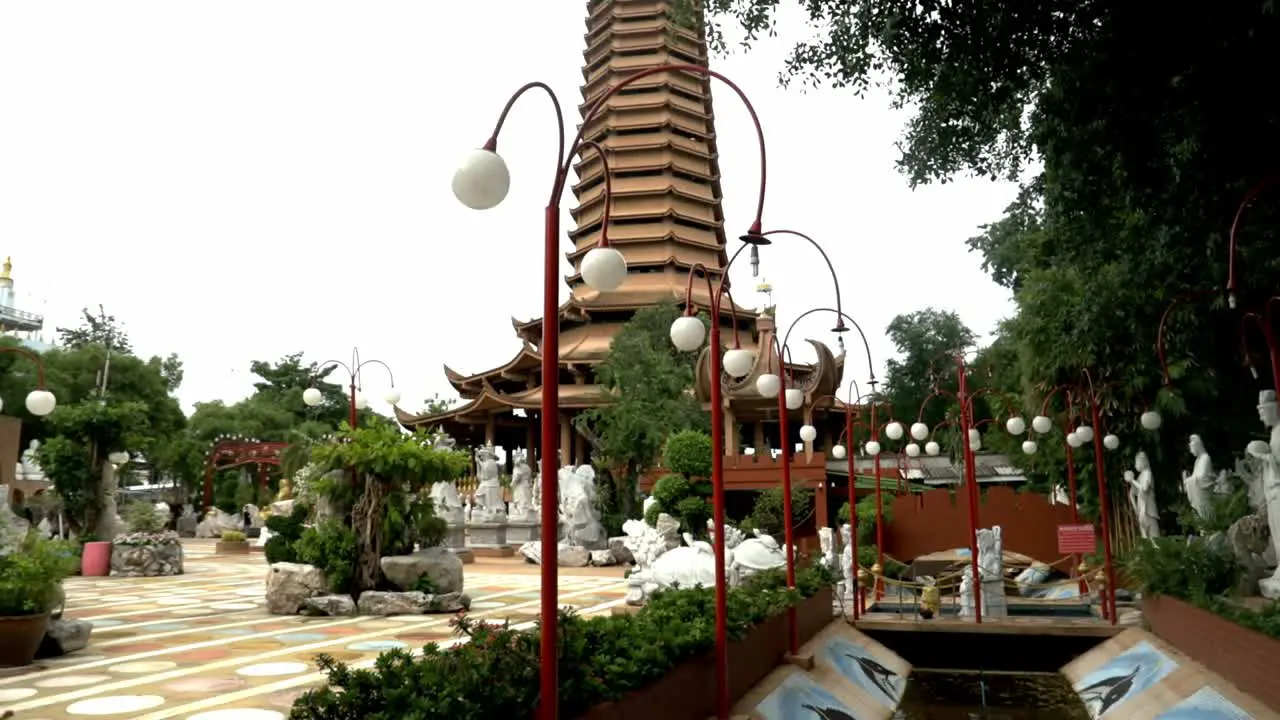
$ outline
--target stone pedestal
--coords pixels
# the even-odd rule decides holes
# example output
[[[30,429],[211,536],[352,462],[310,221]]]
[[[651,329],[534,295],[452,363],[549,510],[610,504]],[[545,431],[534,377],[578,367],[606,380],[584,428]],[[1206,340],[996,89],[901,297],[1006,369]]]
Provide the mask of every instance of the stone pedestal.
[[[467,525],[469,540],[468,546],[476,555],[490,557],[510,557],[514,555],[514,549],[507,542],[507,522],[482,523],[472,523]]]
[[[458,550],[466,548],[466,527],[460,523],[458,524],[448,524],[446,527],[446,532],[443,545],[452,550]]]
[[[465,564],[471,564],[475,562],[476,556],[472,550],[468,548],[450,548],[449,550]]]
[[[999,578],[984,579],[981,596],[984,618],[1001,618],[1008,617],[1008,607],[1003,580]]]
[[[510,543],[514,545],[522,544],[528,542],[537,541],[541,539],[540,534],[541,528],[540,523],[535,521],[531,522],[524,522],[512,521],[507,525],[506,534],[506,540]]]

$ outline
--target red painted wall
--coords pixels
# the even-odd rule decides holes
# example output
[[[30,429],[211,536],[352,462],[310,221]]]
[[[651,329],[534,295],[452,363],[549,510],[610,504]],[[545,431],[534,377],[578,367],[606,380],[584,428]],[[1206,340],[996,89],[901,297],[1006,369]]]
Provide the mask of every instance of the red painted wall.
[[[900,561],[909,562],[917,557],[938,551],[969,546],[970,530],[967,498],[963,493],[952,494],[948,489],[937,489],[914,495],[901,495],[894,499],[892,506],[892,522],[885,527],[885,552]],[[1047,563],[1055,562],[1061,557],[1057,550],[1057,525],[1071,523],[1070,509],[1063,505],[1051,505],[1045,497],[1037,493],[1019,493],[1009,487],[997,486],[985,490],[978,511],[978,527],[1001,526],[1004,549],[1023,554]]]

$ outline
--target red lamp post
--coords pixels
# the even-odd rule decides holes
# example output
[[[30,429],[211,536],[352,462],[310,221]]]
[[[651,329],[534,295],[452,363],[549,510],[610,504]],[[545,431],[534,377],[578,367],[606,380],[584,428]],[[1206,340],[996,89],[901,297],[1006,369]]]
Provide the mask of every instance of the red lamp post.
[[[858,522],[857,511],[855,454],[853,450],[854,426],[864,424],[854,419],[856,402],[856,398],[862,396],[856,380],[850,380],[847,391],[850,400],[844,403],[845,417],[845,427],[840,438],[847,446],[839,442],[833,448],[833,456],[837,459],[847,459],[848,502],[850,511],[850,543],[851,557],[848,576],[849,594],[853,604],[853,617],[856,621],[861,614],[858,576]],[[875,381],[873,372],[871,380]]]
[[[878,439],[880,432],[897,421],[893,420],[883,425],[878,424],[878,405],[882,402],[888,405],[882,398],[879,402],[873,401],[883,396],[874,389],[877,382],[873,376],[868,384],[873,388],[871,392],[863,394],[851,401],[852,405],[856,406],[866,399],[873,400],[870,404],[871,419],[868,424],[846,422],[846,432],[851,448],[853,444],[853,425],[861,425],[867,430],[869,438],[863,449],[873,457],[873,469],[875,481],[877,561],[873,571],[878,568],[882,572],[884,567],[883,536],[883,526],[882,477],[880,459],[881,448]],[[883,595],[883,589],[878,579],[873,579],[872,583],[877,599]],[[853,451],[849,450],[849,464],[851,476],[853,472]],[[857,512],[851,496],[851,517]]]
[[[1039,414],[1033,420],[1033,430],[1039,433],[1041,427],[1047,432],[1051,423],[1049,417],[1051,401],[1058,392],[1063,392],[1065,404],[1065,426],[1079,425],[1075,399],[1070,388],[1066,386],[1059,386],[1046,395],[1042,403]],[[1064,443],[1069,505],[1072,523],[1079,523],[1078,496],[1074,450],[1083,442],[1071,433],[1064,433]],[[1076,575],[1082,562],[1081,555],[1075,554],[1072,559],[1071,575]],[[1035,449],[1035,441],[1027,441],[1032,443],[1030,453],[1025,442],[1023,450],[1028,454],[1033,454]],[[1080,587],[1082,592],[1086,590],[1085,579],[1081,576]],[[1103,611],[1105,616],[1106,610],[1105,605]]]
[[[315,384],[318,379],[325,376],[334,367],[340,367],[348,373],[349,381],[349,390],[348,403],[349,413],[348,422],[352,430],[357,428],[357,412],[367,406],[367,400],[360,394],[362,369],[367,365],[374,364],[382,366],[388,374],[391,386],[384,398],[389,405],[396,406],[401,398],[400,392],[396,390],[392,371],[386,363],[378,359],[361,360],[358,349],[353,347],[351,360],[349,364],[339,360],[328,360],[320,364],[321,369],[312,380],[312,384],[303,393],[303,402],[310,407],[318,406],[324,402],[323,394]]]
[[[13,354],[21,356],[29,360],[36,366],[37,376],[36,389],[28,393],[25,400],[25,407],[30,414],[37,417],[48,416],[56,407],[56,397],[46,388],[43,362],[38,354],[25,348],[16,346],[0,345],[0,354]]]
[[[540,349],[542,390],[541,407],[541,474],[545,483],[541,511],[543,547],[554,547],[557,541],[557,472],[559,433],[559,260],[558,256],[560,203],[574,159],[585,145],[591,145],[606,163],[605,178],[610,177],[602,147],[584,139],[584,133],[614,95],[642,78],[662,72],[686,73],[715,78],[729,86],[743,101],[751,115],[759,141],[761,172],[759,196],[754,220],[741,240],[749,244],[766,244],[770,241],[760,235],[765,194],[767,171],[763,131],[753,106],[739,87],[719,73],[698,65],[666,65],[637,72],[608,89],[589,107],[574,139],[566,149],[563,112],[557,96],[544,82],[526,83],[508,100],[488,141],[470,156],[453,178],[453,192],[463,204],[478,210],[493,208],[505,198],[511,181],[505,162],[496,152],[498,135],[513,104],[526,92],[537,87],[550,97],[556,114],[559,147],[550,195],[544,216],[543,336]],[[540,697],[537,717],[541,720],[556,720],[559,714],[557,668],[558,628],[557,568],[554,562],[541,564],[540,651]],[[604,235],[607,224],[602,224],[602,241],[582,258],[580,270],[586,283],[604,292],[615,290],[626,276],[625,258],[607,245]]]

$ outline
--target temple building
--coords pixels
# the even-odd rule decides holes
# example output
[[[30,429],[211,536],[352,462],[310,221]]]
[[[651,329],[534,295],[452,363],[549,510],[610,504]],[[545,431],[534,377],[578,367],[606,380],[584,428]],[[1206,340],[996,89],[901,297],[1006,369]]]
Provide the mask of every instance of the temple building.
[[[609,401],[595,377],[594,366],[606,357],[613,335],[641,308],[666,301],[684,305],[690,269],[701,263],[714,282],[724,275],[730,254],[738,249],[737,232],[725,232],[710,78],[685,72],[659,72],[638,81],[616,94],[585,130],[584,139],[597,141],[608,151],[613,200],[609,231],[610,243],[626,257],[629,276],[615,292],[601,293],[586,286],[577,272],[581,258],[599,240],[604,198],[603,165],[594,153],[576,161],[573,249],[566,253],[575,270],[566,279],[571,292],[555,320],[560,324],[560,452],[562,464],[589,462],[590,443],[572,424],[573,416]],[[542,318],[511,321],[518,348],[508,361],[483,372],[467,373],[444,367],[447,379],[464,401],[442,413],[415,415],[396,408],[397,419],[407,428],[440,428],[464,444],[529,448],[538,457]],[[638,71],[671,64],[707,65],[706,38],[675,24],[666,0],[589,0],[580,112],[584,112],[612,86]],[[756,367],[747,378],[726,381],[726,480],[734,487],[753,490],[776,485],[780,476],[768,448],[777,447],[777,399],[764,399],[755,392],[755,377],[777,365],[758,355]],[[819,448],[835,441],[843,424],[843,406],[835,399],[845,359],[813,340],[817,363],[791,367],[795,385],[804,388],[812,403],[792,418],[792,442],[802,421],[819,426]],[[775,328],[774,317],[725,302],[719,318],[725,343],[731,343],[735,326],[745,349],[768,348]],[[826,486],[825,456],[819,452],[799,455],[793,474],[797,485]],[[709,402],[708,354],[704,351],[697,372],[697,394]],[[711,309],[705,280],[693,284],[692,303],[699,312]]]
[[[15,337],[24,345],[32,349],[42,351],[50,347],[43,339],[44,319],[42,315],[21,308],[15,289],[12,273],[13,265],[10,257],[6,257],[0,272],[0,335]]]

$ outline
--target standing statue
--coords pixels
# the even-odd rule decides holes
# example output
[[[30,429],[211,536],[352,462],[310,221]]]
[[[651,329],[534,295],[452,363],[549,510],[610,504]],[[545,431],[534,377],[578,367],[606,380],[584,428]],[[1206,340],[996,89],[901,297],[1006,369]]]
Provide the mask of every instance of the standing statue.
[[[532,471],[526,459],[525,451],[517,449],[513,453],[513,464],[511,488],[512,498],[509,515],[511,522],[535,522],[537,518],[537,511],[533,503]]]
[[[1192,471],[1183,473],[1183,488],[1191,505],[1197,516],[1204,520],[1208,520],[1213,508],[1211,495],[1219,479],[1214,475],[1212,461],[1199,434],[1192,434],[1189,439],[1189,451],[1195,459]]]
[[[1125,471],[1124,478],[1130,488],[1129,497],[1137,522],[1141,536],[1145,539],[1152,539],[1160,536],[1159,521],[1159,512],[1156,501],[1153,476],[1148,458],[1145,452],[1139,451],[1135,457],[1136,478],[1134,471]]]
[[[983,528],[977,530],[978,560],[979,571],[983,580],[1003,579],[1003,554],[1002,531],[998,525],[989,529]]]
[[[492,445],[487,443],[476,450],[477,476],[479,483],[474,493],[475,505],[472,514],[472,521],[479,523],[505,522],[506,510],[500,478],[500,468]]]
[[[1247,453],[1259,461],[1262,492],[1273,551],[1280,558],[1280,410],[1278,410],[1276,394],[1274,390],[1261,391],[1258,408],[1260,420],[1269,431],[1269,441],[1254,441],[1247,446]],[[1259,581],[1259,589],[1262,595],[1270,599],[1280,599],[1280,566],[1272,575]]]
[[[464,520],[464,508],[454,481],[437,481],[431,485],[429,496],[432,502],[434,514],[449,525],[462,525]]]
[[[564,542],[572,546],[584,547],[590,549],[603,549],[607,543],[607,538],[596,507],[595,482],[595,471],[588,463],[574,469],[570,468],[562,469],[561,506],[561,521],[564,531]]]

